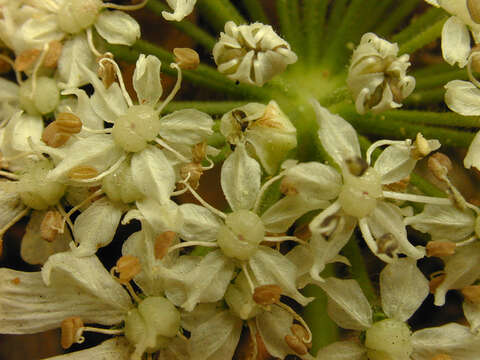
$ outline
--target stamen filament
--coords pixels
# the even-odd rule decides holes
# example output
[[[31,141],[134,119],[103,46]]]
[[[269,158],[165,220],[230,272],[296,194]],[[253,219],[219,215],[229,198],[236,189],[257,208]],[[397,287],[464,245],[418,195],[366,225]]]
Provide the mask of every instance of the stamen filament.
[[[390,263],[394,260],[388,256],[387,255],[378,253],[378,246],[370,231],[366,218],[362,218],[361,220],[360,218],[358,224],[364,239],[367,245],[374,254],[382,260],[388,263]]]
[[[175,250],[182,248],[193,246],[215,247],[216,247],[220,246],[215,242],[197,241],[188,241],[186,242],[182,242],[170,247],[169,246],[168,253],[169,253]]]
[[[112,132],[112,128],[98,129],[92,129],[85,126],[82,126],[82,129],[86,131],[91,133],[102,134],[108,134]]]
[[[10,179],[15,180],[19,180],[20,177],[17,175],[13,173],[6,171],[0,170],[0,176],[3,176]]]
[[[241,265],[242,270],[244,273],[251,290],[252,295],[253,295],[255,291],[255,287],[249,273],[245,263],[243,262]]]
[[[70,219],[69,217],[63,208],[63,207],[58,204],[57,203],[56,207],[59,212],[62,216],[64,220],[68,225],[73,232],[73,224]],[[76,244],[75,240],[74,241]]]
[[[92,199],[104,193],[102,189],[99,189],[83,200],[78,204],[71,209],[70,209],[68,213],[66,213],[66,219],[70,219],[71,215]]]
[[[473,235],[465,240],[456,243],[456,247],[460,247],[468,245],[474,242],[478,239],[476,235]]]
[[[92,31],[91,27],[90,27],[86,29],[86,33],[87,41],[89,47],[93,54],[97,57],[101,57],[102,55],[96,48],[93,42],[93,38]]]
[[[136,293],[133,288],[129,282],[121,282],[119,278],[115,275],[116,271],[118,274],[118,270],[117,266],[115,266],[110,269],[110,273],[111,275],[114,279],[116,281],[122,285],[126,288],[130,295],[136,303],[140,303],[142,300]]]
[[[396,144],[403,145],[407,145],[407,146],[411,144],[411,139],[407,139],[403,141],[395,140],[379,140],[375,142],[370,145],[366,152],[366,161],[368,165],[371,165],[371,156],[375,150],[379,147],[387,145],[392,145]]]
[[[140,3],[135,5],[120,5],[112,3],[104,3],[102,7],[106,8],[122,10],[128,10],[132,11],[133,10],[137,10],[142,8],[147,4],[148,0],[144,0]]]
[[[99,62],[99,67],[100,65],[103,69],[103,64],[101,64],[105,61],[111,63],[114,67],[117,78],[125,100],[127,103],[128,107],[132,107],[133,103],[127,90],[124,83],[122,74],[118,65],[115,61],[109,58],[101,58]]]
[[[156,139],[155,137],[155,142],[156,142],[164,148],[169,151],[173,153],[180,161],[188,163],[189,162],[191,162],[185,157],[172,148],[161,139],[162,138],[157,137]]]
[[[427,204],[442,205],[452,205],[452,201],[450,199],[425,196],[420,195],[400,193],[388,191],[382,191],[383,197],[392,199],[409,201],[418,202]]]
[[[175,96],[179,90],[181,86],[182,78],[182,72],[179,66],[175,63],[171,63],[169,67],[174,68],[177,70],[177,80],[175,86],[167,97],[156,111],[160,114],[163,110],[168,104]]]
[[[127,155],[123,154],[111,167],[98,175],[94,177],[86,179],[71,179],[76,182],[86,184],[90,184],[98,181],[105,177],[114,172],[121,166],[122,162],[126,159]]]
[[[265,236],[264,239],[264,241],[269,242],[277,242],[290,241],[294,241],[300,244],[304,245],[308,245],[309,244],[305,241],[294,236],[282,236],[278,237],[272,236]]]
[[[227,215],[219,210],[215,209],[204,200],[203,200],[197,192],[186,182],[184,184],[188,189],[193,196],[201,203],[201,205],[205,207],[215,214],[222,218],[222,219],[226,219]]]
[[[313,337],[310,329],[308,325],[300,315],[299,315],[292,309],[287,305],[281,302],[277,302],[276,305],[277,305],[288,312],[289,313],[295,318],[295,320],[299,321],[302,326],[304,327],[308,334],[307,338],[300,339],[302,340],[306,343],[310,343],[311,342]]]
[[[47,43],[46,43],[43,48],[42,52],[41,52],[39,57],[36,62],[31,75],[32,79],[32,85],[31,98],[33,99],[34,94],[35,95],[37,83],[37,73],[44,61],[44,60],[49,48],[49,44]]]
[[[262,199],[265,192],[271,184],[272,184],[279,179],[284,176],[284,171],[281,172],[281,173],[273,177],[264,183],[260,189],[260,190],[254,205],[253,210],[254,213],[258,214],[259,209],[261,202]]]
[[[325,220],[326,219],[330,216],[334,215],[335,214],[341,209],[341,205],[339,201],[337,200],[318,215],[313,219],[309,226],[312,232],[319,231],[323,228],[322,225]]]
[[[111,335],[120,335],[124,334],[124,329],[107,329],[92,327],[82,327],[77,330],[77,331],[75,335],[75,342],[79,344],[83,343],[86,339],[82,336],[84,332],[91,332],[104,334]]]
[[[480,83],[475,77],[473,74],[472,69],[472,59],[476,56],[480,55],[480,53],[476,52],[474,52],[469,56],[467,64],[467,71],[469,79],[477,88],[480,88]]]

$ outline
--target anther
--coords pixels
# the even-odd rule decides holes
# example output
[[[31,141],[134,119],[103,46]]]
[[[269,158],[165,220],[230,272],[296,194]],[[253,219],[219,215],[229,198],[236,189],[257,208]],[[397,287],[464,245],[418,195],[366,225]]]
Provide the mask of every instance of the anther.
[[[61,326],[61,345],[63,349],[68,349],[72,344],[77,342],[77,334],[78,330],[84,326],[83,322],[80,317],[70,317],[62,321]]]
[[[197,144],[193,147],[192,152],[193,159],[192,159],[194,163],[201,163],[204,158],[205,158],[206,154],[207,145],[206,142],[202,142]]]
[[[427,243],[426,248],[426,252],[427,256],[431,257],[432,256],[438,257],[447,256],[453,255],[455,253],[456,245],[454,242],[446,241],[431,241]]]
[[[174,48],[173,53],[175,56],[175,61],[181,69],[188,70],[195,70],[198,66],[200,62],[199,56],[197,52],[190,48]]]
[[[442,274],[431,278],[429,282],[429,289],[430,293],[435,294],[436,290],[444,280],[446,275],[444,274]]]
[[[57,115],[55,122],[57,124],[57,128],[62,132],[66,134],[75,134],[80,132],[82,128],[82,123],[79,117],[72,113],[66,112],[62,112]]]
[[[363,158],[356,156],[345,161],[348,169],[351,174],[358,177],[362,176],[364,173],[368,168],[368,164]]]
[[[25,71],[30,69],[34,64],[40,55],[41,51],[38,49],[30,49],[22,52],[16,57],[14,63],[14,67],[16,71]]]
[[[465,287],[461,289],[461,292],[465,299],[466,300],[471,303],[476,304],[480,304],[480,285],[471,285]]]
[[[106,58],[111,59],[113,59],[113,55],[110,53],[106,53],[101,56],[101,57],[96,60],[99,64],[99,66],[97,72],[98,75],[101,79],[104,85],[107,89],[116,81],[116,74],[115,67],[112,62],[106,61],[101,61]]]
[[[478,0],[467,0],[467,8],[471,18],[475,23],[480,24],[480,1]]]
[[[154,250],[155,258],[160,260],[164,258],[164,257],[168,252],[169,247],[172,245],[177,235],[175,232],[171,231],[167,231],[162,233],[155,238],[154,246]]]
[[[296,337],[304,343],[308,349],[311,349],[312,345],[312,343],[311,341],[307,343],[304,341],[303,340],[303,339],[307,339],[309,335],[307,331],[304,327],[299,324],[293,324],[290,328],[290,329],[294,335]]]
[[[43,62],[43,66],[49,68],[56,68],[62,51],[62,44],[59,40],[54,40],[49,43],[49,46],[44,58]]]
[[[390,233],[386,233],[380,237],[376,240],[378,248],[378,252],[381,254],[385,254],[390,257],[393,257],[395,252],[398,248],[398,243],[394,236]]]
[[[300,355],[304,355],[308,353],[308,349],[306,345],[299,339],[295,336],[291,335],[286,335],[284,339],[287,344],[296,354]]]
[[[201,164],[193,162],[191,163],[186,164],[180,168],[180,175],[182,179],[186,180],[191,187],[195,189],[198,188],[200,179],[203,173],[203,168]]]
[[[50,210],[45,215],[41,223],[40,228],[40,234],[43,239],[49,242],[53,242],[55,239],[58,233],[63,233],[64,221],[62,215],[58,211]]]
[[[260,286],[255,288],[253,294],[253,299],[257,304],[266,306],[278,303],[282,292],[282,288],[277,285],[273,284],[274,285],[266,285]]]
[[[428,142],[421,133],[418,133],[414,142],[411,150],[410,155],[413,159],[418,160],[423,158],[430,154],[432,150]]]
[[[136,275],[140,273],[141,269],[141,265],[138,257],[131,255],[126,255],[121,257],[120,257],[116,264],[115,271],[119,274],[118,278],[120,283],[125,284],[132,280]]]
[[[388,190],[389,191],[400,192],[404,192],[407,188],[410,182],[410,176],[407,177],[399,181],[393,183],[385,184],[383,185],[384,189]]]
[[[72,168],[69,172],[68,175],[69,179],[78,180],[90,179],[95,177],[98,175],[98,171],[93,167],[88,165],[83,165]]]
[[[47,126],[44,130],[42,134],[42,141],[47,145],[54,148],[57,148],[65,144],[69,139],[71,135],[61,132],[56,121],[54,121]]]

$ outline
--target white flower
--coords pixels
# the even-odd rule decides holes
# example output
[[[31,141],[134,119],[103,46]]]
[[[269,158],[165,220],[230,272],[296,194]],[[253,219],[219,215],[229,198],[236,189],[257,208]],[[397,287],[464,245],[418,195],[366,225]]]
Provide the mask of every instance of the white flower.
[[[230,79],[245,83],[261,86],[278,74],[283,72],[289,64],[294,64],[297,60],[297,56],[290,48],[289,44],[275,33],[271,26],[259,23],[255,23],[247,25],[236,25],[234,22],[230,21],[225,24],[225,32],[220,33],[220,39],[214,47],[213,52],[214,59],[220,72],[227,75]]]
[[[401,107],[401,102],[413,92],[415,85],[415,79],[411,76],[406,76],[406,70],[410,66],[409,55],[405,54],[398,56],[398,46],[378,37],[373,33],[367,33],[362,36],[360,43],[353,53],[347,79],[347,83],[353,95],[357,112],[363,114],[371,110],[372,112],[377,113],[390,109]]]
[[[173,21],[181,21],[185,17],[189,15],[193,11],[196,1],[197,0],[167,0],[168,5],[173,9],[173,14],[166,11],[162,11],[162,15],[166,20]]]

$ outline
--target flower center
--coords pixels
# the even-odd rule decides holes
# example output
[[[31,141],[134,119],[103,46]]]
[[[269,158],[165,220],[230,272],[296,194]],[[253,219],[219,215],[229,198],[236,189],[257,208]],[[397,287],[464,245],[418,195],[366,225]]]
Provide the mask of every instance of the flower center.
[[[373,324],[373,326],[367,330],[366,335],[365,345],[367,348],[368,358],[372,360],[409,360],[413,349],[411,342],[411,331],[405,323],[394,319],[386,319]]]
[[[264,226],[259,217],[251,211],[245,210],[238,210],[228,215],[225,221],[225,225],[221,227],[217,235],[217,242],[225,255],[231,257],[241,260],[248,260],[252,254],[253,255],[264,238]]]
[[[65,32],[73,34],[77,33],[91,26],[95,23],[97,15],[100,11],[103,4],[101,0],[65,0],[63,3],[58,12],[57,17],[59,28]]]
[[[160,123],[157,112],[150,105],[135,105],[130,107],[124,115],[119,116],[116,120],[112,130],[112,135],[116,143],[128,152],[137,152],[142,150],[147,146],[148,142],[155,139],[160,129]]]

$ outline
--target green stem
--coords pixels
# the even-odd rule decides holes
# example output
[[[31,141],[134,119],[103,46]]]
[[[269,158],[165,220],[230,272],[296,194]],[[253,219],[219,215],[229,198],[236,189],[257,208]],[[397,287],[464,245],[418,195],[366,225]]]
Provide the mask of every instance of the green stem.
[[[364,293],[367,298],[371,304],[375,304],[378,302],[378,298],[369,276],[361,249],[358,243],[359,241],[356,236],[352,236],[346,246],[342,250],[342,254],[347,257],[351,264],[349,268],[350,273],[354,279],[358,282]]]
[[[412,23],[400,32],[393,36],[391,40],[392,42],[405,43],[419,34],[420,34],[432,26],[431,25],[436,23],[440,20],[445,19],[447,15],[443,10],[436,8],[431,8],[416,19],[411,22]]]
[[[400,45],[399,54],[408,54],[412,53],[439,38],[440,38],[443,26],[446,20],[446,16],[434,23],[429,27],[417,35],[410,39],[406,42]]]
[[[303,24],[305,30],[304,32],[306,47],[306,61],[310,64],[316,66],[315,62],[319,59],[321,51],[324,45],[323,40],[325,23],[329,0],[310,0],[305,2],[303,9]]]
[[[268,24],[270,22],[269,21],[261,4],[261,1],[255,0],[242,0],[242,2],[252,21],[256,21],[260,22],[264,24]]]
[[[392,32],[405,22],[405,20],[415,9],[423,1],[415,0],[401,0],[398,6],[396,6],[392,12],[390,12],[378,26],[375,32],[377,34],[380,36],[385,37],[389,36]]]
[[[315,353],[321,348],[336,341],[339,336],[339,330],[335,323],[331,320],[326,311],[327,307],[328,298],[324,291],[319,286],[309,285],[303,289],[303,295],[316,298],[304,308],[302,316],[309,326],[313,335],[312,348],[312,352]],[[323,277],[335,276],[333,267],[330,263],[322,273]]]
[[[421,176],[415,173],[411,173],[410,176],[410,184],[411,184],[416,187],[424,194],[428,196],[439,197],[447,197],[447,196],[444,191],[443,191],[431,183]]]
[[[422,90],[429,89],[442,86],[450,81],[455,80],[468,80],[468,75],[466,69],[461,69],[459,70],[455,70],[443,73],[438,73],[434,75],[427,76],[420,78],[416,79],[416,85],[415,90]]]
[[[336,0],[331,2],[331,9],[330,14],[328,17],[328,22],[326,28],[327,32],[327,36],[324,43],[329,44],[332,40],[336,33],[344,17],[347,10],[348,0]]]
[[[271,92],[266,87],[262,88],[244,84],[235,85],[235,83],[216,71],[216,69],[200,64],[196,70],[186,70],[182,71],[183,77],[187,80],[195,84],[216,90],[225,94],[237,96],[247,99],[254,99],[266,101],[271,99]],[[158,57],[162,62],[162,71],[169,75],[176,76],[176,70],[167,65],[174,61],[174,56],[166,50],[158,46],[142,40],[138,40],[131,48],[123,46],[112,45],[108,45],[108,49],[118,58],[132,63],[136,61],[141,53],[152,54]]]
[[[184,33],[188,35],[208,50],[211,51],[216,42],[215,38],[194,24],[185,20],[180,22],[174,21],[168,23],[177,28]],[[161,15],[162,11],[169,11],[169,8],[158,0],[149,0],[146,7],[156,14]]]
[[[247,22],[240,14],[228,1],[224,0],[198,0],[196,5],[199,10],[201,14],[206,20],[208,24],[212,26],[215,31],[219,32],[223,30],[226,22],[230,21],[234,21],[237,25],[247,23]]]
[[[442,73],[446,73],[452,71],[454,68],[447,63],[442,61],[441,63],[437,64],[429,64],[423,67],[418,69],[414,69],[411,73],[411,75],[418,79],[425,77],[428,77],[433,75],[437,75]]]
[[[443,102],[445,91],[446,90],[442,87],[434,89],[420,91],[416,91],[411,95],[403,101],[405,106],[411,106],[418,107],[424,105],[430,106],[434,104],[438,104]]]
[[[301,55],[303,54],[302,47],[303,40],[300,27],[300,20],[299,13],[298,0],[277,0],[277,11],[280,24],[281,31],[283,36],[290,44],[292,48],[297,54]],[[303,56],[300,56],[300,59],[303,59]]]
[[[427,111],[407,110],[393,110],[382,113],[385,117],[389,119],[407,122],[412,124],[425,125],[446,126],[459,127],[480,128],[480,116],[464,116],[451,112],[440,113]]]
[[[234,108],[242,106],[246,104],[246,102],[238,101],[171,101],[165,109],[165,112],[171,112],[183,109],[192,108],[202,111],[211,115],[221,115],[228,112]]]
[[[426,138],[433,139],[437,139],[445,146],[451,146],[468,148],[475,134],[470,132],[448,129],[424,125],[415,124],[404,121],[392,119],[382,113],[377,115],[371,114],[359,115],[356,111],[354,106],[349,104],[339,104],[329,109],[337,113],[352,124],[357,131],[364,134],[371,134],[381,136],[390,139],[405,139],[407,138],[414,139],[418,133],[422,133]]]

